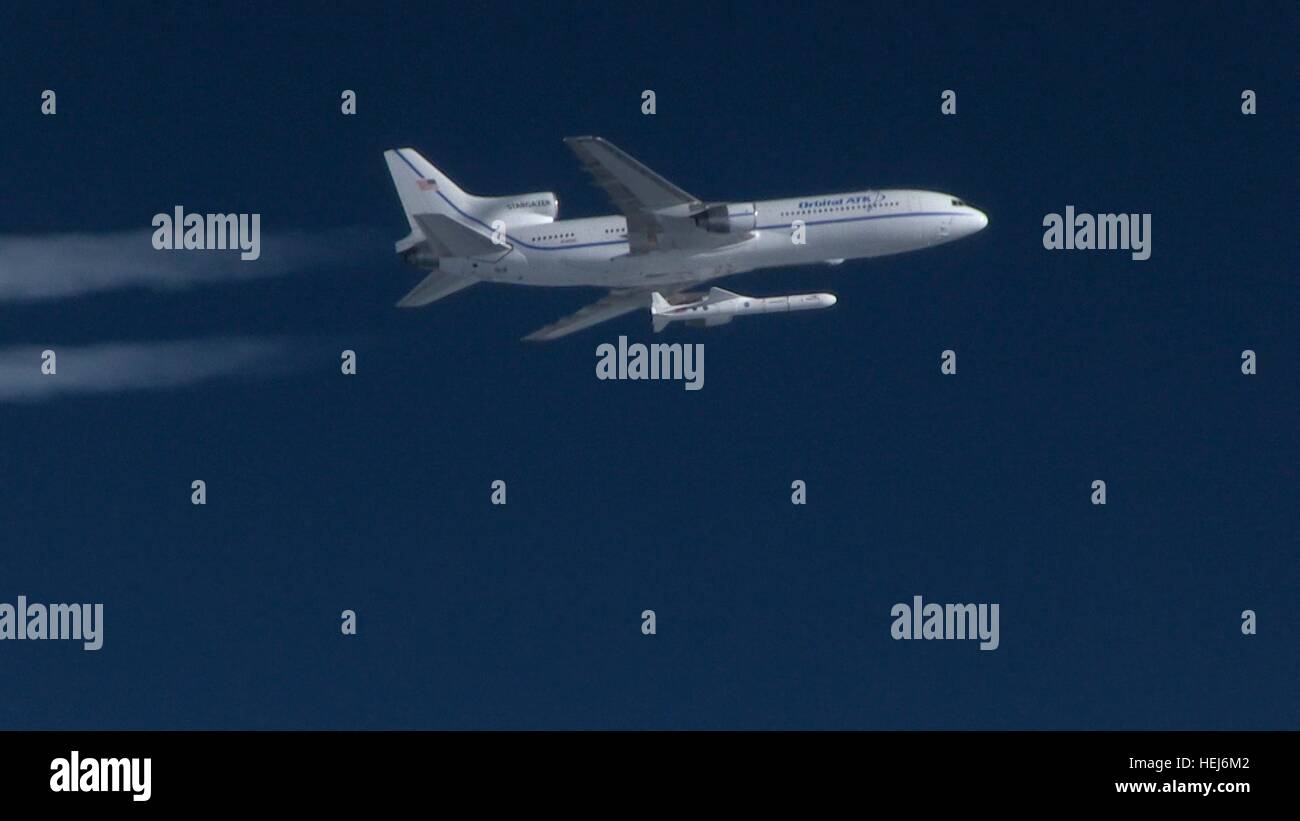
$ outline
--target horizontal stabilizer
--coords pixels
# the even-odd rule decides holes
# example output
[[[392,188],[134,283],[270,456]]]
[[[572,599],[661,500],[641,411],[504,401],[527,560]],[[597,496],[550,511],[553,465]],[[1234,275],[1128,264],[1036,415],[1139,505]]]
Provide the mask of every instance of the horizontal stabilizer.
[[[463,277],[440,271],[435,270],[426,277],[397,303],[397,307],[409,308],[425,306],[475,284],[478,280],[468,277]]]
[[[420,213],[413,217],[419,228],[430,240],[445,248],[453,255],[459,257],[497,256],[506,253],[510,250],[510,246],[493,243],[490,237],[446,215],[430,213]]]
[[[722,300],[738,298],[742,298],[741,295],[719,287],[712,287],[708,293],[707,297],[707,301],[712,302]]]
[[[559,338],[609,320],[635,310],[647,307],[651,301],[648,292],[632,289],[611,291],[600,300],[579,310],[573,314],[524,337],[524,341],[548,341]]]

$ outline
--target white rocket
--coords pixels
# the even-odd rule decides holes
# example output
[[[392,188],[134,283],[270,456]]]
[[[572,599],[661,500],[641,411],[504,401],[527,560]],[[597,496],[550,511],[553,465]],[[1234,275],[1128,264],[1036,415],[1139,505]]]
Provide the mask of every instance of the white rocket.
[[[837,303],[837,297],[828,293],[804,294],[759,298],[742,295],[714,286],[701,298],[676,304],[671,303],[659,292],[652,293],[651,312],[655,332],[660,332],[672,321],[686,321],[706,327],[723,324],[731,321],[736,315],[772,313],[829,308]]]

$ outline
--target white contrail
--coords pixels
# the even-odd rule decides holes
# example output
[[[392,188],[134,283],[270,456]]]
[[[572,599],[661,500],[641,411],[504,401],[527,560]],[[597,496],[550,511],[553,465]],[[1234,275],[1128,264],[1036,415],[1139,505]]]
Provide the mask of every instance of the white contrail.
[[[315,233],[295,232],[262,235],[260,259],[241,261],[238,250],[154,250],[150,230],[103,233],[66,233],[0,237],[0,302],[46,300],[125,288],[175,289],[246,279],[280,276],[321,267],[352,267],[382,258],[385,249],[369,236],[372,232],[357,228]]]
[[[106,394],[137,390],[176,388],[220,378],[264,375],[286,371],[296,366],[298,358],[289,339],[238,337],[137,343],[124,341],[79,347],[55,345],[0,348],[0,402],[37,401],[70,394]],[[55,352],[56,373],[42,373],[42,354],[46,349]]]

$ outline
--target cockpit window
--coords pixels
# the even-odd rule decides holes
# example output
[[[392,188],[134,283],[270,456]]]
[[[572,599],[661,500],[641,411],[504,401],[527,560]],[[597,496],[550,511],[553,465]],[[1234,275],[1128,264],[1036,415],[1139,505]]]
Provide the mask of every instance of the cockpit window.
[[[951,202],[953,206],[966,206],[966,203],[958,199],[952,199]]]

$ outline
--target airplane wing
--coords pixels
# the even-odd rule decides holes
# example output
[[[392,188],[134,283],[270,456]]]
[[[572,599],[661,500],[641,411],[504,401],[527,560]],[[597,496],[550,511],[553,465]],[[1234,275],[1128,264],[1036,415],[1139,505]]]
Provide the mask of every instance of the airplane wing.
[[[709,233],[695,225],[690,218],[707,207],[702,201],[659,175],[611,143],[598,136],[566,137],[565,142],[578,157],[597,185],[605,190],[615,205],[627,217],[630,254],[637,255],[668,248],[687,249],[716,247],[720,245],[734,243],[736,239]]]
[[[588,172],[595,178],[595,182],[607,191],[618,208],[628,215],[641,211],[655,211],[681,205],[698,206],[702,204],[700,200],[676,186],[612,144],[599,136],[568,137],[564,141],[579,158]]]
[[[600,300],[579,310],[575,313],[542,328],[524,337],[524,341],[550,341],[599,324],[635,310],[647,308],[650,304],[652,291],[658,290],[662,293],[674,293],[676,289],[665,290],[661,288],[637,288],[613,290]]]

